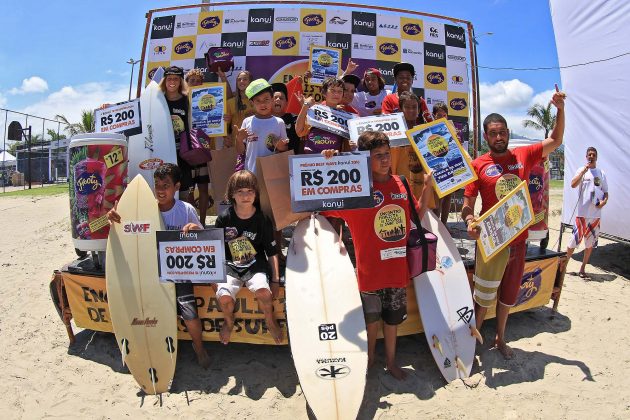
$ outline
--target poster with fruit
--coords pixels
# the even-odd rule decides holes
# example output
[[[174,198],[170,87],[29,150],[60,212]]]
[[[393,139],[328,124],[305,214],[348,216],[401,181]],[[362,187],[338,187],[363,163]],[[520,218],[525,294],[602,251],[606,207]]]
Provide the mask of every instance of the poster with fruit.
[[[191,125],[192,129],[201,129],[209,137],[223,136],[227,134],[227,127],[223,118],[225,113],[225,107],[226,83],[207,83],[190,89],[189,96],[189,101],[191,109]]]
[[[109,144],[93,144],[70,147],[69,158],[69,186],[71,225],[72,236],[75,241],[75,246],[80,249],[93,250],[94,247],[81,247],[81,241],[100,240],[108,239],[109,225],[106,217],[107,213],[121,196],[126,186],[127,170],[127,147],[123,144]]]

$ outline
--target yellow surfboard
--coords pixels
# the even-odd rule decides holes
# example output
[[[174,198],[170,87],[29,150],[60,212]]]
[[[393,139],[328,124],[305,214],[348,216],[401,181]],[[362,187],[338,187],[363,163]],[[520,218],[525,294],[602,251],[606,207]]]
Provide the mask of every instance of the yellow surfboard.
[[[158,394],[169,390],[174,375],[177,353],[177,322],[175,289],[174,284],[159,283],[156,240],[156,231],[164,229],[162,219],[153,192],[142,175],[137,175],[124,192],[118,204],[117,210],[121,217],[121,222],[113,225],[108,238],[106,260],[106,281],[111,321],[118,345],[121,351],[123,364],[126,364],[137,382],[146,394]]]

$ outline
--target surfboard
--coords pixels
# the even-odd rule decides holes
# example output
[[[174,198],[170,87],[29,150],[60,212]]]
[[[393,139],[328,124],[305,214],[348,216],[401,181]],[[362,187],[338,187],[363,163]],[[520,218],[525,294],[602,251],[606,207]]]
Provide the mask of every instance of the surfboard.
[[[413,279],[417,301],[426,338],[436,363],[443,376],[449,383],[456,379],[469,377],[472,366],[477,338],[482,339],[475,327],[474,307],[466,270],[455,243],[447,229],[432,211],[427,211],[422,221],[423,226],[438,237],[436,256],[436,270],[420,274]]]
[[[130,137],[128,148],[128,179],[133,180],[137,174],[142,175],[153,191],[154,189],[153,171],[163,163],[172,163],[177,164],[177,154],[171,117],[165,97],[156,81],[151,81],[140,95],[140,105],[142,124],[142,133]]]
[[[122,362],[127,365],[134,378],[147,394],[158,394],[169,390],[174,375],[177,353],[177,321],[175,287],[173,283],[160,283],[158,279],[157,249],[155,231],[164,229],[162,219],[154,195],[149,186],[141,175],[137,175],[128,186],[118,203],[117,210],[121,217],[121,223],[116,223],[111,227],[107,244],[106,273],[106,282],[111,322],[122,357]]]
[[[318,419],[355,419],[362,402],[366,381],[367,359],[367,334],[355,272],[346,250],[335,231],[324,217],[314,215],[299,222],[295,228],[291,242],[288,248],[285,291],[289,342],[300,384],[309,405]]]

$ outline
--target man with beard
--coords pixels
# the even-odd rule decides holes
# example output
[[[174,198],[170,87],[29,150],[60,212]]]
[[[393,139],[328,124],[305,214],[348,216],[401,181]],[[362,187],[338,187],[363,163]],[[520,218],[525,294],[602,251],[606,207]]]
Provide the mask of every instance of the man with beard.
[[[500,115],[495,113],[488,115],[483,122],[484,136],[490,151],[471,162],[479,178],[465,188],[462,218],[466,222],[468,235],[475,240],[479,237],[479,228],[473,226],[478,219],[473,215],[477,194],[481,195],[482,201],[481,216],[493,207],[496,203],[524,180],[528,180],[532,166],[548,155],[562,144],[565,122],[564,106],[565,94],[558,91],[557,86],[551,102],[557,109],[556,123],[549,137],[538,144],[508,150],[509,134],[506,120]],[[505,332],[509,310],[515,304],[523,273],[526,250],[527,230],[486,263],[482,260],[478,249],[476,254],[475,273],[473,277],[475,285],[473,297],[475,302],[476,326],[480,330],[488,308],[496,301],[497,330],[494,345],[507,360],[513,357],[513,350],[505,343]]]

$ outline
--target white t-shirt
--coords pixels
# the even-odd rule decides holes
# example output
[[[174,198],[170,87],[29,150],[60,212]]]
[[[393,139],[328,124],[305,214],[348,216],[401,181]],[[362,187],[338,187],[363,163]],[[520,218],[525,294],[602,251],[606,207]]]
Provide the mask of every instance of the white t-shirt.
[[[580,195],[578,200],[577,211],[577,216],[587,218],[601,218],[601,209],[596,207],[596,201],[604,199],[604,194],[608,192],[608,188],[605,174],[600,168],[594,168],[588,170],[584,175],[579,186]],[[583,168],[579,168],[575,175],[576,177],[582,172]]]
[[[261,157],[268,156],[274,153],[273,150],[275,141],[286,139],[287,137],[285,124],[283,120],[274,116],[262,119],[255,116],[249,116],[243,122],[241,128],[246,128],[251,135],[245,140],[246,146],[245,169],[246,169],[256,174],[256,158]]]
[[[374,96],[367,91],[363,92],[356,92],[352,101],[351,105],[359,112],[360,117],[375,115],[373,113],[374,109],[381,109],[383,100],[387,94],[392,93],[388,90],[384,89]]]
[[[166,230],[181,230],[187,223],[195,223],[200,226],[202,226],[197,216],[196,210],[190,203],[179,200],[175,200],[175,205],[169,210],[161,213]]]

